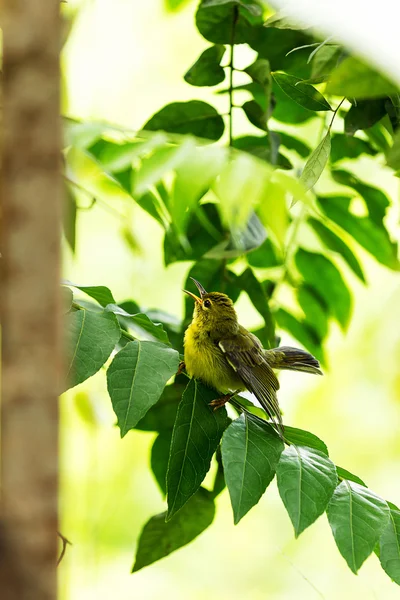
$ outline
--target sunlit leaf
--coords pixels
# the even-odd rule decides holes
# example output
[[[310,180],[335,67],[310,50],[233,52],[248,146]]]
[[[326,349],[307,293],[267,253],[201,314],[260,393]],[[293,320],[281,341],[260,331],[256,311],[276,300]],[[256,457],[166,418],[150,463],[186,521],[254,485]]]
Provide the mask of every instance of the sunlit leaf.
[[[290,427],[285,425],[284,435],[286,440],[297,446],[305,446],[321,452],[327,456],[329,455],[327,447],[325,443],[319,438],[315,435],[307,431],[301,429]]]
[[[293,525],[296,538],[324,512],[331,498],[337,483],[337,476],[335,466],[324,453],[309,447],[290,445],[281,455],[277,469],[277,479],[279,492]]]
[[[337,473],[339,478],[348,480],[363,486],[367,487],[363,480],[361,479],[356,475],[341,467],[337,466],[336,467]]]
[[[392,580],[400,586],[400,510],[389,502],[390,514],[390,518],[386,527],[383,531],[379,540],[379,544],[380,552],[379,557],[382,567]]]
[[[276,82],[288,96],[303,107],[309,110],[320,111],[332,110],[329,104],[321,93],[309,84],[303,84],[299,78],[283,73],[273,72],[272,76]]]
[[[191,542],[212,523],[215,513],[215,508],[211,493],[202,488],[188,502],[174,519],[166,522],[166,512],[154,516],[147,522],[142,531],[139,540],[135,563],[131,572],[136,572],[168,555]]]
[[[359,98],[363,99],[389,95],[398,91],[397,86],[381,74],[354,57],[347,57],[332,73],[327,88],[327,93],[339,96],[344,96],[352,98]]]
[[[275,120],[285,123],[294,125],[303,123],[317,116],[316,113],[305,108],[294,101],[274,82],[273,85],[273,95],[275,99],[275,104],[273,109],[272,116]]]
[[[265,189],[265,194],[263,199],[258,208],[257,212],[262,222],[272,234],[278,246],[283,249],[286,234],[289,223],[288,210],[286,198],[286,189],[272,176]]]
[[[398,133],[394,139],[393,145],[390,149],[387,154],[387,163],[390,167],[396,171],[400,170],[400,133]]]
[[[300,178],[300,180],[304,185],[307,190],[312,188],[316,184],[325,168],[329,158],[331,148],[330,133],[329,130],[327,133],[307,160]]]
[[[234,420],[224,433],[222,443],[222,456],[224,468],[225,478],[230,493],[235,525],[257,503],[274,477],[280,455],[284,448],[284,444],[271,426],[246,414],[242,414],[238,419]]]
[[[68,280],[62,280],[62,284],[65,285],[74,287],[82,291],[94,299],[103,307],[104,307],[111,303],[115,305],[115,300],[109,288],[105,286],[84,286],[72,283]]]
[[[368,489],[353,482],[344,479],[336,489],[327,510],[329,522],[338,548],[351,570],[356,573],[368,556],[373,552],[374,548],[389,520],[389,509],[386,502]]]
[[[106,310],[111,312],[120,317],[123,324],[130,328],[141,336],[141,339],[146,339],[152,341],[158,340],[159,341],[169,345],[169,341],[168,336],[164,330],[161,323],[154,323],[146,314],[142,313],[131,314],[116,304],[108,304]]]
[[[211,459],[220,441],[222,434],[228,423],[225,407],[215,411],[209,406],[210,402],[218,397],[218,393],[195,380],[191,379],[183,395],[177,414],[174,427],[168,467],[167,482],[168,520],[174,516],[198,490],[210,467]]]
[[[66,384],[63,389],[71,388],[84,381],[96,373],[107,360],[121,336],[121,331],[116,318],[112,313],[104,312],[93,312],[82,308],[69,313],[66,317],[66,334],[67,338],[66,351]]]
[[[166,384],[170,377],[176,373],[179,363],[179,355],[177,351],[159,342],[143,341],[137,340],[129,343],[116,354],[107,372],[107,385],[122,437],[131,429],[135,428],[138,422],[159,399]]]
[[[222,45],[214,45],[204,51],[184,76],[186,82],[194,86],[214,86],[222,82],[225,78],[225,71],[220,65],[223,56],[225,52],[225,47]]]

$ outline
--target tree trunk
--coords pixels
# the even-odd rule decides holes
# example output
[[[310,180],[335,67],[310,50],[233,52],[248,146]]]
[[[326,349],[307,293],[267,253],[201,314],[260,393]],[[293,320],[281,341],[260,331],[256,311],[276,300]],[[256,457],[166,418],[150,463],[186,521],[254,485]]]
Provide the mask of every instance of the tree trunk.
[[[0,294],[2,335],[1,444],[0,567],[0,596],[2,600],[48,600],[56,598],[57,522],[58,395],[60,366],[59,279],[60,214],[61,208],[59,90],[59,0],[0,0],[4,53],[2,90],[3,102],[1,200],[1,290]]]

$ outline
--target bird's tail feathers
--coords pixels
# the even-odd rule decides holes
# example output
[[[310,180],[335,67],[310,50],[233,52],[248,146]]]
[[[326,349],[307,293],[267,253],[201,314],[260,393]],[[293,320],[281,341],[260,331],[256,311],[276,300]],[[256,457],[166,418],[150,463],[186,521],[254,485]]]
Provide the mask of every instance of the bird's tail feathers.
[[[279,353],[279,358],[274,365],[270,365],[275,368],[305,372],[313,374],[323,375],[321,370],[319,361],[309,353],[304,350],[296,348],[283,346],[273,349],[273,352]]]

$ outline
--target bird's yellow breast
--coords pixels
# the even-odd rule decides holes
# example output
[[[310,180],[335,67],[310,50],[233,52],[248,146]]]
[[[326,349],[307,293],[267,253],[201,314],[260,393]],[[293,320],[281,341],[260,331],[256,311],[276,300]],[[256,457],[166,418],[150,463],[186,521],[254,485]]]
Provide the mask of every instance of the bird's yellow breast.
[[[227,393],[234,390],[245,389],[243,383],[234,370],[227,362],[222,351],[217,344],[211,338],[206,331],[202,331],[194,322],[187,329],[185,333],[184,344],[184,359],[187,371],[190,376],[199,379],[209,386],[222,393]]]

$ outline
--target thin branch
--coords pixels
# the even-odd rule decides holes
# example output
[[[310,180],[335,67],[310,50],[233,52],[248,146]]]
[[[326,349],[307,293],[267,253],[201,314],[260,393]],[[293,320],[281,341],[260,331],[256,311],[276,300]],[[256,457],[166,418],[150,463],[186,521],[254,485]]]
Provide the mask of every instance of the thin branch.
[[[59,557],[57,561],[57,566],[59,565],[63,558],[66,552],[67,545],[72,545],[72,543],[62,534],[58,531],[57,530],[57,535],[58,535],[62,542],[62,549]]]

